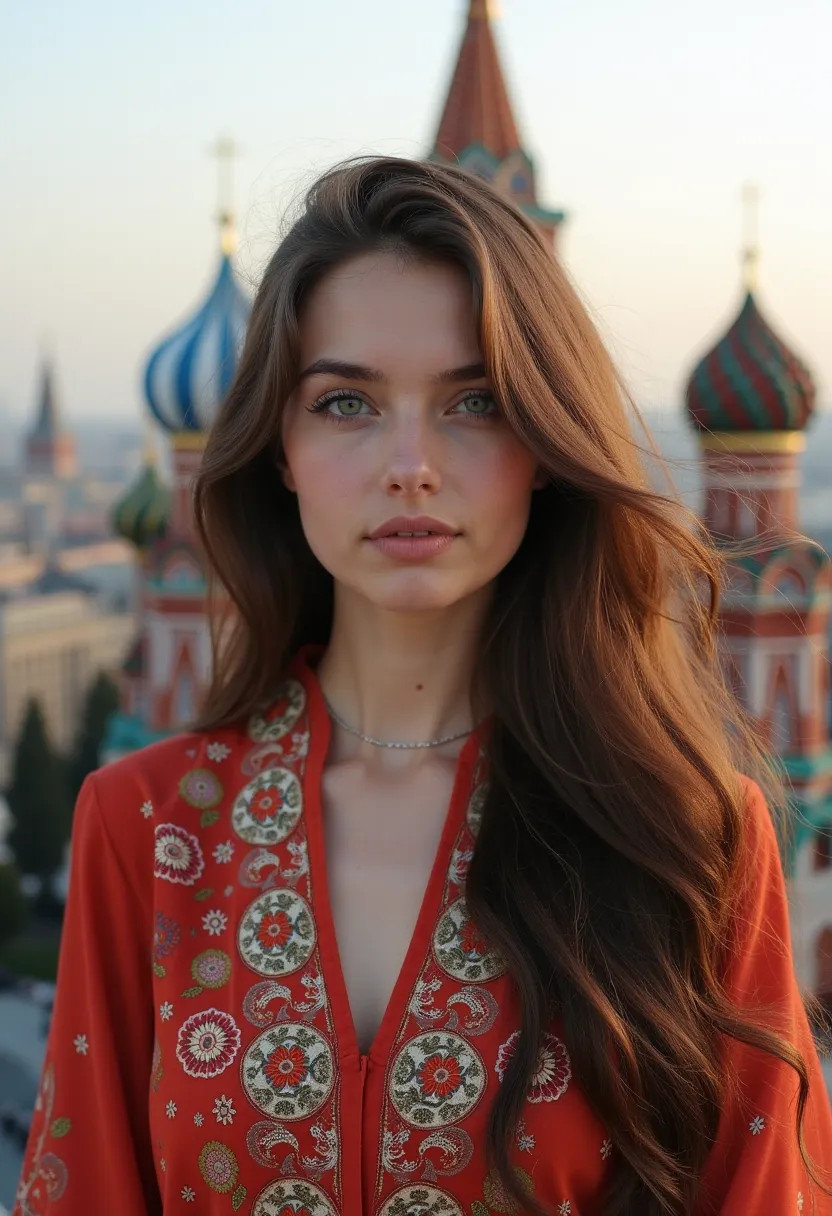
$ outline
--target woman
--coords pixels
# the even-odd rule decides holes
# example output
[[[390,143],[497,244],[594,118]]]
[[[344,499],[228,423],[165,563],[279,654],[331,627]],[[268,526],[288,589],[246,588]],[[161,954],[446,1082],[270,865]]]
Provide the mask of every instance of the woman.
[[[762,1215],[832,1210],[814,1167],[832,1159],[832,1117],[793,968],[783,873],[765,797],[767,768],[715,670],[714,607],[699,594],[721,576],[718,557],[678,505],[649,492],[613,368],[576,294],[527,221],[482,183],[454,168],[384,158],[338,168],[319,181],[269,265],[257,296],[236,381],[211,434],[196,487],[196,524],[220,586],[214,678],[198,728],[106,767],[88,780],[79,799],[55,1018],[16,1213],[253,1213],[257,1216],[470,1216],[522,1211],[573,1216]]]

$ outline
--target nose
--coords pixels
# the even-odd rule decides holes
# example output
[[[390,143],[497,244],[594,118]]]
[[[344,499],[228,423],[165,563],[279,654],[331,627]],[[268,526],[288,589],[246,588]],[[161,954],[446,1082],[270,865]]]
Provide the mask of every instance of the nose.
[[[423,416],[411,416],[396,422],[390,433],[383,475],[383,487],[386,493],[405,497],[423,493],[436,493],[441,487],[440,463],[437,438],[431,434],[430,424]]]

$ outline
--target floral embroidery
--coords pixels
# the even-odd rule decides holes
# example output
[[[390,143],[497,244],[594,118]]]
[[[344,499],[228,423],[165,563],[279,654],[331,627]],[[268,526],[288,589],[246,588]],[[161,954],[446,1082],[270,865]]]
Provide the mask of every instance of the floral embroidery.
[[[166,1113],[169,1118],[175,1117],[177,1110],[177,1105],[175,1101],[171,1100],[166,1104]]]
[[[204,1116],[201,1112],[194,1113],[194,1124],[201,1127],[204,1121]]]
[[[169,1002],[163,1002],[159,1008],[160,1020],[165,1021],[169,1020],[173,1012],[173,1005]]]
[[[282,682],[278,688],[275,699],[266,713],[255,713],[249,721],[248,728],[249,738],[255,742],[276,741],[291,731],[306,707],[306,690],[301,682],[293,678]]]
[[[167,957],[179,944],[181,940],[181,931],[178,923],[160,911],[156,911],[153,945],[153,952],[155,960],[160,960]]]
[[[334,1083],[335,1074],[332,1051],[325,1037],[311,1026],[285,1022],[264,1032],[249,1045],[242,1062],[241,1075],[246,1093],[254,1105],[268,1115],[290,1120],[303,1118],[319,1109],[327,1099]]]
[[[466,822],[471,833],[475,838],[478,834],[488,790],[488,783],[482,783],[475,787],[470,796],[466,812]]]
[[[235,849],[233,842],[229,841],[218,844],[213,851],[213,856],[216,861],[221,864],[230,862],[233,856]]]
[[[88,1040],[86,1034],[78,1034],[73,1041],[77,1054],[86,1055],[88,1050]]]
[[[255,1199],[252,1209],[252,1216],[337,1216],[336,1211],[322,1190],[313,1184],[299,1179],[281,1179],[267,1184]]]
[[[759,1115],[752,1119],[749,1125],[749,1129],[753,1135],[758,1135],[764,1130],[766,1125],[763,1117]]]
[[[223,986],[229,980],[231,973],[231,960],[229,955],[220,949],[208,949],[197,955],[193,960],[191,966],[191,975],[201,988],[215,989]]]
[[[571,1202],[567,1200],[561,1203],[557,1209],[559,1216],[571,1216],[572,1211]]]
[[[259,974],[269,976],[280,976],[290,974],[304,966],[314,951],[317,935],[311,910],[305,899],[292,889],[271,890],[257,899],[245,910],[238,929],[238,949],[246,965]]]
[[[798,1192],[797,1199],[797,1207],[799,1212],[802,1212],[804,1203],[804,1198],[802,1192]]]
[[[600,1153],[604,1160],[608,1159],[612,1150],[612,1140],[608,1138],[602,1142]]]
[[[219,742],[212,742],[207,745],[206,752],[208,759],[214,762],[220,762],[226,759],[230,755],[231,749],[227,746]]]
[[[536,1143],[535,1137],[527,1132],[525,1121],[521,1118],[518,1122],[515,1133],[515,1137],[518,1148],[521,1152],[531,1151],[535,1147]]]
[[[471,1206],[472,1216],[488,1216],[492,1210],[498,1213],[519,1213],[521,1209],[515,1200],[511,1199],[506,1192],[496,1173],[492,1171],[483,1182],[484,1204],[476,1200]],[[524,1192],[529,1195],[534,1195],[534,1183],[530,1174],[520,1166],[513,1166],[512,1171]]]
[[[528,1095],[528,1101],[534,1103],[554,1101],[561,1097],[566,1091],[571,1077],[571,1067],[569,1055],[563,1042],[554,1034],[546,1033],[539,1053],[535,1072]],[[502,1082],[509,1061],[513,1055],[521,1032],[516,1030],[499,1048],[495,1071]]]
[[[181,1198],[186,1202],[193,1202],[195,1199],[195,1193],[192,1188],[185,1186],[181,1192]]]
[[[154,812],[153,803],[147,799],[140,807],[141,814],[146,818],[148,818],[152,816]]]
[[[190,805],[198,809],[211,809],[217,806],[223,797],[223,787],[216,775],[209,769],[194,769],[183,776],[179,783],[179,792],[182,798]]]
[[[179,1029],[176,1055],[188,1076],[210,1078],[218,1075],[233,1063],[241,1044],[241,1034],[233,1018],[228,1014],[214,1008],[190,1016]]]
[[[294,830],[300,818],[303,801],[299,778],[287,768],[273,767],[265,770],[248,783],[237,797],[231,809],[231,821],[233,829],[240,838],[250,844],[273,845],[280,843]]]
[[[227,1193],[233,1189],[237,1179],[239,1166],[235,1154],[229,1147],[218,1141],[209,1141],[204,1145],[199,1157],[199,1168],[205,1182],[216,1192]]]
[[[464,1038],[450,1032],[431,1032],[409,1040],[399,1052],[392,1066],[389,1092],[392,1103],[405,1121],[418,1127],[434,1127],[456,1122],[470,1113],[484,1092],[486,1080],[484,1066],[478,1053]]]
[[[453,978],[467,982],[487,982],[504,971],[504,966],[497,955],[489,951],[468,913],[463,898],[453,903],[439,920],[433,936],[433,950],[436,961],[442,970]]]
[[[217,1122],[225,1125],[233,1122],[233,1119],[237,1112],[233,1107],[232,1100],[222,1095],[215,1100],[213,1109]]]
[[[227,914],[219,910],[214,910],[205,914],[202,921],[204,929],[211,935],[219,935],[225,930],[228,918]]]
[[[16,1198],[21,1204],[23,1213],[29,1212],[27,1201],[30,1195],[37,1194],[40,1183],[44,1185],[48,1201],[56,1200],[64,1193],[68,1179],[68,1171],[62,1159],[52,1152],[42,1152],[47,1134],[59,1139],[71,1131],[71,1121],[67,1116],[52,1120],[55,1096],[54,1070],[51,1062],[47,1062],[44,1068],[36,1099],[35,1110],[43,1113],[39,1133],[34,1150],[31,1169],[27,1178],[21,1178]]]
[[[394,1192],[387,1200],[379,1211],[379,1216],[463,1216],[463,1210],[451,1195],[433,1186],[415,1185],[402,1188]]]
[[[178,825],[171,823],[156,826],[155,832],[155,859],[154,876],[175,883],[192,886],[204,871],[204,860],[199,843],[196,837]]]

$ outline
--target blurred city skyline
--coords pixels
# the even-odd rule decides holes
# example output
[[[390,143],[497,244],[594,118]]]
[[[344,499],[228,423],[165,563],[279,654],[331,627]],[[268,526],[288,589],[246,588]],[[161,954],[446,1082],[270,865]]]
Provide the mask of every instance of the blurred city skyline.
[[[13,118],[0,135],[0,170],[4,183],[0,251],[7,290],[0,293],[0,414],[23,420],[33,410],[40,357],[53,356],[66,421],[98,417],[128,423],[144,416],[139,374],[149,348],[200,299],[216,267],[216,166],[207,149],[224,133],[243,149],[235,167],[240,277],[252,287],[277,240],[285,209],[328,164],[357,153],[424,155],[431,143],[462,33],[467,0],[429,0],[394,11],[380,0],[300,6],[241,0],[233,16],[215,0],[170,6],[154,0],[133,11],[84,0],[69,8],[49,1],[7,10],[0,20],[0,94]],[[540,199],[567,212],[561,253],[642,407],[680,409],[683,386],[694,361],[733,319],[742,297],[743,183],[752,181],[761,189],[759,301],[764,314],[816,374],[821,408],[832,400],[832,243],[828,238],[832,196],[832,162],[825,152],[832,109],[825,60],[832,33],[832,7],[821,0],[798,0],[787,10],[766,2],[705,0],[693,10],[634,0],[629,4],[502,0],[496,36],[522,138],[537,163]]]

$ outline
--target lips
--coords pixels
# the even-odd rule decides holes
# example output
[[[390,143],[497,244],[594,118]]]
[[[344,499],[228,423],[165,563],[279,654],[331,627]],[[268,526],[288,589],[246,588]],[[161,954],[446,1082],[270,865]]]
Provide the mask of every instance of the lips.
[[[400,537],[406,539],[421,539],[432,536],[441,536],[452,537],[458,535],[457,530],[444,522],[427,516],[416,517],[396,517],[387,521],[369,534],[368,539],[375,540],[391,537]]]

